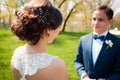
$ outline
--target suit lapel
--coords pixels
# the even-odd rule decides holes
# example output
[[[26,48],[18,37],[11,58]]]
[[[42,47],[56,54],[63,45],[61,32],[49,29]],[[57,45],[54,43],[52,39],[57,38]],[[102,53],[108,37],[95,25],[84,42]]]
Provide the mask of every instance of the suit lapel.
[[[89,58],[89,62],[90,60],[91,67],[93,67],[93,63],[92,54],[92,50],[93,38],[92,36],[94,35],[91,33],[88,39],[89,39],[88,42],[88,50],[89,56],[88,55]]]

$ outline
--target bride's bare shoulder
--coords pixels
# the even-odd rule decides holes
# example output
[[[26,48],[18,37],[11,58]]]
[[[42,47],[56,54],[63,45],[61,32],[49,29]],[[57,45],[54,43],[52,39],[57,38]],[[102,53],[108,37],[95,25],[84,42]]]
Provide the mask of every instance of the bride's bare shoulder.
[[[62,59],[58,57],[59,58],[56,58],[51,62],[49,66],[44,69],[38,71],[38,74],[40,71],[40,76],[41,74],[43,78],[44,74],[43,76],[42,74],[44,73],[45,75],[46,78],[46,76],[46,74],[49,79],[48,80],[51,78],[51,80],[68,80],[68,73],[66,65],[64,61],[63,59],[62,61]],[[46,80],[48,79],[45,79]],[[43,80],[44,80],[44,79],[43,79]]]
[[[57,64],[59,66],[65,66],[66,65],[64,60],[58,57],[52,61],[51,64],[52,66],[53,64],[53,66]]]

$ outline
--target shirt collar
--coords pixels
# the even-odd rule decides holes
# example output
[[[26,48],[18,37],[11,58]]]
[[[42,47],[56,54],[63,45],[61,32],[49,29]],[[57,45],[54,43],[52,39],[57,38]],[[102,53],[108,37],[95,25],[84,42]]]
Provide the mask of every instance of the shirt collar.
[[[97,34],[94,30],[93,34],[101,36],[106,36],[108,34],[108,30],[105,31],[105,32],[99,35],[100,34]]]

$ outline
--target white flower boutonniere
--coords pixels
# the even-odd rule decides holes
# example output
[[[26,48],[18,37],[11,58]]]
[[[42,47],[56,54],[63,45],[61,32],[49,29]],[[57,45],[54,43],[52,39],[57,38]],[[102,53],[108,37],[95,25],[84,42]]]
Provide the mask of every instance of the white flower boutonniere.
[[[107,49],[113,46],[113,44],[111,40],[106,40],[105,42],[107,45],[106,49]]]

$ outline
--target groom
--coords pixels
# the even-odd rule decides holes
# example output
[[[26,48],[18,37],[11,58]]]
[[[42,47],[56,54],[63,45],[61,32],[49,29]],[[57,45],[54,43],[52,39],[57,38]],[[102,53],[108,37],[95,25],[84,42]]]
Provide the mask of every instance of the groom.
[[[76,69],[80,78],[82,78],[79,80],[120,80],[120,39],[109,33],[108,28],[109,25],[111,24],[113,16],[113,10],[107,6],[106,5],[103,5],[96,7],[93,12],[92,17],[92,21],[93,33],[91,33],[80,38],[80,40],[77,51],[76,57],[74,63]]]

